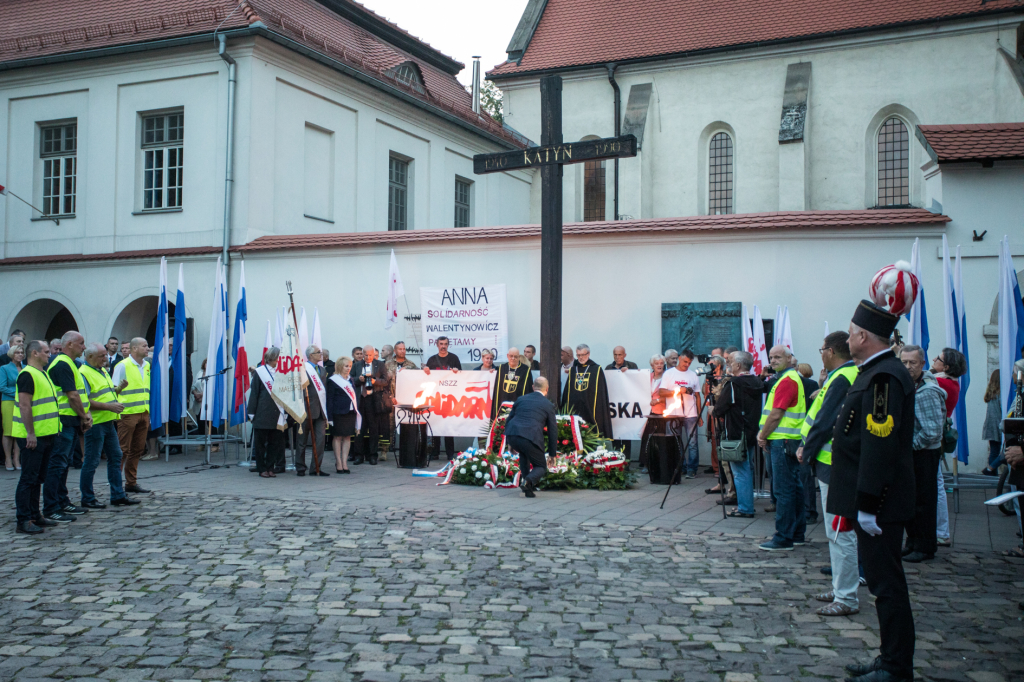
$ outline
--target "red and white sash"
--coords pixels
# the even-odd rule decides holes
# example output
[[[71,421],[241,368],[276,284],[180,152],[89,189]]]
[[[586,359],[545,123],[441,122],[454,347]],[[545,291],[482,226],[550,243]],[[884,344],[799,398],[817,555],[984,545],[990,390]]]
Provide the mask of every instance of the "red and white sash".
[[[362,418],[359,412],[356,393],[350,381],[337,374],[333,374],[330,379],[333,382],[348,395],[352,403],[353,409],[356,414],[356,429],[357,433],[361,430]]]
[[[258,377],[263,384],[273,400],[273,389],[274,381],[273,374],[266,365],[259,365],[256,369],[256,373]],[[285,410],[274,400],[279,410],[278,427],[287,426],[287,416]]]
[[[316,371],[315,367],[307,361],[305,367],[308,379],[312,384],[316,392],[318,398],[320,402],[321,412],[324,417],[328,419],[329,423],[333,424],[329,419],[329,415],[327,415],[326,402],[326,391],[324,385]]]

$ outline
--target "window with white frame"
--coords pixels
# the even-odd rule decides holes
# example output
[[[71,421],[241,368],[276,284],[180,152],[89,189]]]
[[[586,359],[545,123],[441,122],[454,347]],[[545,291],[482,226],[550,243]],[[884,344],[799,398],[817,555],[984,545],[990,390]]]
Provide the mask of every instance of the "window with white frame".
[[[877,134],[877,184],[878,188],[877,206],[906,206],[910,205],[909,192],[909,164],[910,146],[908,129],[904,121],[896,117],[890,117],[885,120]]]
[[[711,138],[709,148],[708,177],[709,181],[708,194],[708,215],[733,214],[733,139],[727,132],[718,132]]]
[[[142,123],[142,149],[143,159],[142,210],[182,208],[184,113],[178,112],[144,117]]]
[[[388,231],[408,230],[409,166],[409,162],[391,155],[389,159],[389,187],[388,210]]]
[[[457,177],[455,181],[455,206],[454,227],[470,227],[471,194],[471,182]]]
[[[73,215],[76,210],[77,160],[77,122],[41,126],[40,131],[40,156],[42,163],[42,212],[47,215]]]

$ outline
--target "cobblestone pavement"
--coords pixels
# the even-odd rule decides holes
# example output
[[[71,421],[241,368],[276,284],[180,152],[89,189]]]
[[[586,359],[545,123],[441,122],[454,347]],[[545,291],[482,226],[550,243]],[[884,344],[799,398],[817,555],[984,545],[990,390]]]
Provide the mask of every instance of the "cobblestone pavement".
[[[862,612],[854,617],[826,619],[813,614],[813,595],[829,587],[817,569],[827,563],[827,549],[821,541],[782,555],[757,552],[755,537],[709,532],[690,534],[664,527],[552,523],[531,514],[525,500],[521,512],[498,517],[294,500],[239,498],[213,494],[161,491],[133,509],[97,511],[39,537],[18,536],[7,523],[0,532],[0,679],[157,679],[304,680],[661,679],[737,681],[839,678],[844,663],[870,660],[878,644],[876,617],[866,588],[861,588]],[[918,630],[916,661],[921,678],[985,682],[1024,679],[1020,648],[1024,626],[1016,603],[1024,590],[1024,565],[994,554],[952,550],[931,563],[908,568]]]

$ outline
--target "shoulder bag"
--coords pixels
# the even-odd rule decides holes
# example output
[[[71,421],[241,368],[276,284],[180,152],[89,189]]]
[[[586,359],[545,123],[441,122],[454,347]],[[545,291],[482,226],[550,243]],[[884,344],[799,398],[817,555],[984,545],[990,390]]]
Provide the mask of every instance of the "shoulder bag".
[[[734,440],[724,439],[719,444],[718,460],[725,462],[741,462],[746,460],[747,452],[747,448],[745,436],[743,429],[745,425],[745,410],[740,402],[741,410],[741,435],[740,439]],[[736,400],[735,391],[732,380],[729,383],[731,395],[734,405]]]

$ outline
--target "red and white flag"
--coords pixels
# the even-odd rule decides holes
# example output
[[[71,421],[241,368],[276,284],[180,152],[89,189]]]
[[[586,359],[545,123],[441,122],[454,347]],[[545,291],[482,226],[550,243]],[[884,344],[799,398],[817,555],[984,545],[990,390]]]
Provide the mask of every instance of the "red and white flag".
[[[6,193],[6,188],[2,185],[0,185],[0,195],[5,195]]]
[[[760,375],[764,367],[768,366],[768,357],[764,332],[764,323],[758,306],[754,306],[752,337],[754,341],[748,346],[748,350],[753,356],[753,363],[754,374]]]
[[[389,271],[388,284],[387,314],[385,324],[385,329],[389,329],[398,321],[397,302],[398,297],[404,296],[404,290],[401,279],[394,250],[392,248]]]

